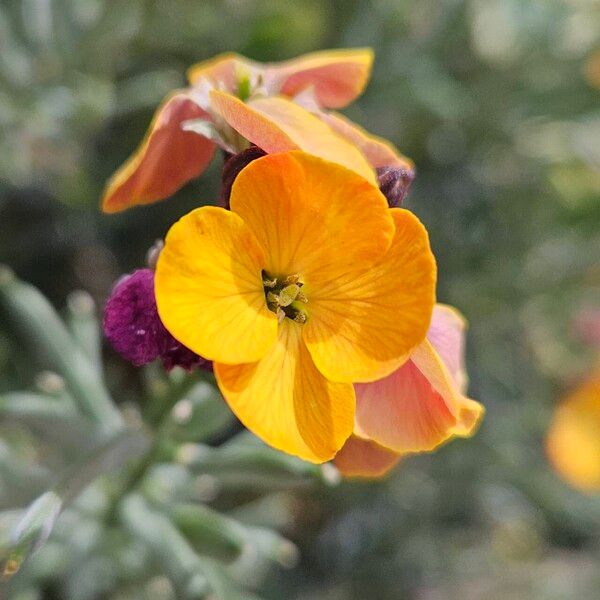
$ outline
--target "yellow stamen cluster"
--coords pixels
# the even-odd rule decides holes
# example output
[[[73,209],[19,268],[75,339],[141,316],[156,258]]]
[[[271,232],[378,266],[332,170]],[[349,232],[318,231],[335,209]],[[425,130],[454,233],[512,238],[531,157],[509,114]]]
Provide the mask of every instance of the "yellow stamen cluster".
[[[274,277],[264,271],[262,276],[266,302],[269,309],[276,314],[280,323],[287,317],[296,322],[301,323],[305,323],[307,319],[307,312],[297,303],[302,303],[306,304],[308,300],[301,290],[303,285],[298,274],[291,275],[284,277]]]

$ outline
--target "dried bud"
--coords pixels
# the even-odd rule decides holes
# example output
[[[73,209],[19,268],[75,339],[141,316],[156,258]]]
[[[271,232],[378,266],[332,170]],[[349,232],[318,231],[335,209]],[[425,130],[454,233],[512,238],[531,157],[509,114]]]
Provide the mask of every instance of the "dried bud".
[[[137,366],[148,364],[159,357],[168,371],[177,365],[188,370],[206,361],[176,340],[163,325],[158,314],[154,292],[154,272],[149,269],[139,269],[121,279],[114,288],[105,306],[104,323],[104,332],[111,345],[122,357]]]
[[[229,203],[232,187],[235,180],[243,168],[256,159],[266,155],[266,152],[254,145],[237,154],[232,155],[225,161],[222,174],[222,184],[220,198],[221,203],[225,208],[229,208]]]
[[[415,170],[390,166],[376,168],[376,171],[380,190],[386,198],[390,207],[400,207],[409,190],[412,183],[415,177]]]

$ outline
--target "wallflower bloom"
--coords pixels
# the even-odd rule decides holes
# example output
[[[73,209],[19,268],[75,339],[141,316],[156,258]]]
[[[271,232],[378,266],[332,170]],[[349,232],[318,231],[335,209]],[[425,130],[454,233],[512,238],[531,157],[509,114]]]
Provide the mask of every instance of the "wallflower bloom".
[[[352,171],[301,152],[266,155],[250,163],[234,181],[230,201],[231,211],[216,207],[201,207],[188,214],[171,228],[157,265],[155,289],[160,318],[175,338],[203,357],[213,360],[217,382],[230,407],[246,427],[274,447],[315,463],[331,459],[353,431],[356,398],[352,382],[378,380],[396,369],[425,337],[432,313],[435,291],[435,264],[425,229],[413,214],[402,209],[389,209],[383,195],[370,183]]]
[[[600,362],[588,379],[564,399],[555,411],[546,439],[546,450],[551,463],[562,478],[574,487],[587,492],[600,492]]]
[[[191,87],[171,93],[156,112],[144,141],[135,153],[113,176],[107,184],[102,203],[104,212],[117,212],[135,205],[151,203],[170,196],[188,181],[200,175],[210,162],[217,146],[232,154],[242,151],[252,142],[269,153],[299,149],[350,168],[370,181],[375,182],[374,167],[398,166],[412,173],[412,163],[396,151],[389,143],[371,136],[339,115],[327,113],[322,108],[339,108],[348,104],[361,93],[369,77],[373,51],[366,49],[319,51],[290,61],[263,65],[234,54],[226,54],[192,67],[188,74]]]
[[[345,476],[378,477],[388,472],[402,456],[411,453],[430,451],[455,436],[467,437],[473,434],[483,416],[484,409],[480,404],[464,396],[467,380],[464,364],[464,319],[456,310],[448,306],[437,304],[434,309],[431,323],[426,339],[415,350],[408,361],[388,376],[372,383],[355,385],[357,406],[354,435],[335,458],[336,465]]]

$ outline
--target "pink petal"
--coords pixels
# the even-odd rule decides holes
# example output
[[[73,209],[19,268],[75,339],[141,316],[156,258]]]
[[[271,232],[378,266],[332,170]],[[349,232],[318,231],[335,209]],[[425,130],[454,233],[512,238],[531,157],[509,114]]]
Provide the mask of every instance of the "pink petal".
[[[207,118],[207,114],[193,101],[185,91],[177,91],[166,98],[156,112],[145,138],[141,145],[128,160],[112,177],[107,184],[101,206],[106,213],[118,212],[135,205],[150,203],[167,198],[190,180],[200,175],[212,158],[215,147],[214,143],[195,133],[182,130],[181,126],[182,122],[190,119]]]
[[[365,130],[342,115],[335,113],[328,113],[324,111],[318,111],[318,116],[336,132],[360,149],[373,167],[381,167],[394,166],[406,169],[410,171],[414,171],[414,164],[411,160],[400,153],[391,143],[384,139],[369,133]]]
[[[427,338],[435,349],[453,377],[460,391],[464,393],[468,382],[464,361],[464,352],[465,332],[467,324],[461,313],[452,307],[438,303],[434,308],[431,324],[427,334]]]
[[[335,457],[334,462],[337,469],[346,477],[377,478],[382,477],[388,473],[400,460],[400,455],[384,448],[371,441],[362,439],[352,435]]]
[[[275,82],[281,94],[292,97],[310,87],[314,88],[314,93],[320,105],[327,108],[340,108],[346,106],[361,94],[369,78],[373,59],[373,53],[371,49],[345,49],[318,52],[305,55],[289,61],[268,66],[266,70],[265,77],[272,87]]]

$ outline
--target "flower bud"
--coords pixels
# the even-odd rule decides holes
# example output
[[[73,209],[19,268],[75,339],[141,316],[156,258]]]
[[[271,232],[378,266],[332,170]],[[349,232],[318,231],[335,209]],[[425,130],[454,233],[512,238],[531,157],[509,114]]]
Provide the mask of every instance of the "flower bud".
[[[376,171],[378,180],[379,188],[386,198],[390,207],[400,207],[409,190],[412,183],[415,177],[415,170],[390,166],[376,168]]]
[[[121,279],[115,286],[105,306],[104,321],[104,332],[112,347],[124,358],[136,366],[146,365],[159,357],[168,371],[177,365],[188,370],[205,362],[202,358],[176,340],[163,325],[158,314],[154,292],[154,272],[149,269],[139,269]]]
[[[236,178],[243,168],[256,159],[266,155],[266,152],[254,145],[239,153],[231,156],[224,163],[222,175],[222,184],[220,196],[220,201],[225,208],[229,209],[229,203],[232,186]]]

